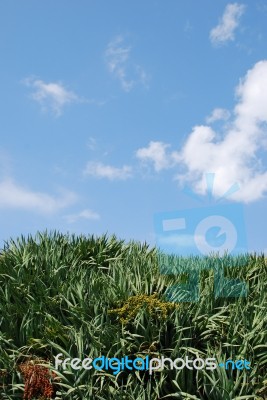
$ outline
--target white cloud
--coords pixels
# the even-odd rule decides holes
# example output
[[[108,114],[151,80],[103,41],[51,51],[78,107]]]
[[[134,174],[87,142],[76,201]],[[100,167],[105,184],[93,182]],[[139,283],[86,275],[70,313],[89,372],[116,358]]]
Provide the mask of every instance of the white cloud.
[[[153,166],[156,172],[166,169],[170,168],[173,164],[174,158],[173,160],[174,152],[171,154],[167,154],[167,149],[171,146],[162,142],[156,141],[150,141],[148,147],[141,148],[136,151],[136,157],[144,163],[152,163]]]
[[[23,81],[26,85],[33,89],[33,91],[31,95],[32,99],[39,103],[41,106],[43,111],[51,111],[54,115],[59,116],[62,114],[63,109],[66,105],[74,102],[78,102],[82,101],[76,94],[72,92],[67,90],[61,83],[57,83],[53,82],[47,83],[39,79],[29,78]]]
[[[150,87],[149,86],[149,82],[150,78],[149,76],[144,69],[140,65],[136,65],[135,67],[136,75],[138,82],[139,82],[146,88]]]
[[[125,180],[131,177],[132,175],[132,169],[130,166],[124,165],[123,167],[119,168],[108,165],[106,165],[100,162],[89,162],[86,167],[84,171],[84,174],[98,178],[106,178],[110,180]]]
[[[217,132],[211,127],[207,125],[198,125],[193,128],[180,152],[169,150],[170,145],[162,142],[150,142],[147,148],[137,149],[136,156],[142,161],[148,161],[152,163],[156,172],[176,166],[185,168],[185,172],[177,174],[175,178],[181,183],[189,182],[196,193],[204,194],[206,189],[205,173],[216,173],[213,193],[215,197],[222,197],[233,184],[237,183],[241,189],[230,196],[232,200],[247,203],[261,199],[267,193],[267,90],[263,90],[267,87],[267,60],[258,62],[253,67],[240,82],[236,90],[237,98],[237,103],[233,111],[233,116],[224,127],[223,133]]]
[[[215,45],[221,44],[234,39],[234,34],[239,24],[241,16],[244,12],[245,8],[244,4],[232,3],[226,6],[224,13],[217,26],[211,30],[210,34],[210,38],[211,42]]]
[[[107,67],[109,71],[114,77],[118,79],[121,85],[122,89],[126,92],[130,92],[137,83],[141,83],[143,86],[147,87],[149,78],[145,71],[140,65],[134,64],[130,61],[131,47],[124,44],[124,40],[122,36],[118,36],[110,42],[107,47],[105,53],[105,59]]]
[[[0,182],[0,208],[7,208],[22,209],[26,210],[35,211],[45,214],[53,213],[74,203],[77,199],[76,195],[72,192],[64,191],[61,195],[57,197],[49,195],[45,193],[39,192],[35,192],[25,188],[15,183],[10,179],[7,179]]]
[[[206,122],[209,124],[210,124],[217,121],[222,120],[227,120],[229,119],[231,114],[230,113],[228,110],[221,108],[215,108],[210,115],[206,118]]]
[[[106,50],[105,55],[108,68],[111,73],[117,78],[118,78],[124,91],[129,92],[132,88],[134,83],[133,80],[129,80],[126,76],[127,61],[128,61],[131,49],[130,47],[123,45],[123,37],[119,36],[109,43]]]
[[[267,193],[267,167],[260,158],[258,152],[266,150],[267,118],[267,91],[262,89],[267,87],[267,61],[261,61],[256,64],[246,75],[237,88],[238,101],[235,108],[233,121],[229,125],[222,140],[218,139],[218,135],[210,126],[195,126],[192,131],[177,159],[187,168],[187,174],[177,176],[180,181],[189,180],[196,192],[204,194],[205,182],[204,174],[208,172],[216,173],[214,192],[215,196],[222,196],[236,181],[241,188],[230,198],[247,203],[261,198]]]
[[[185,24],[183,29],[186,35],[189,36],[191,35],[189,34],[191,34],[193,30],[193,26],[189,20],[186,20]]]
[[[87,147],[92,151],[94,151],[96,149],[97,145],[96,139],[93,137],[89,137],[88,141],[87,142]]]
[[[64,219],[69,223],[73,223],[80,219],[97,220],[100,218],[100,215],[97,213],[89,209],[86,209],[76,214],[72,214],[64,216]]]

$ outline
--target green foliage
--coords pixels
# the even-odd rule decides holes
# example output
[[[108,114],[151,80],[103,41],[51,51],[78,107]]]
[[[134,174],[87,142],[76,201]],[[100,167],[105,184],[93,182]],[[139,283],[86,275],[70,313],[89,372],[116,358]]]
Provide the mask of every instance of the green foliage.
[[[150,377],[146,371],[123,371],[115,376],[109,371],[79,371],[75,370],[55,371],[59,378],[55,382],[58,400],[106,399],[145,400],[176,399],[229,400],[266,398],[267,360],[267,289],[267,264],[263,255],[249,255],[247,265],[238,267],[238,260],[227,256],[220,261],[226,277],[245,281],[248,285],[248,297],[220,297],[214,295],[214,269],[205,269],[206,263],[213,263],[215,258],[191,259],[192,266],[200,269],[199,301],[194,302],[168,303],[166,295],[168,288],[184,282],[187,278],[186,274],[174,274],[164,275],[160,273],[158,252],[147,245],[134,242],[125,243],[114,236],[69,236],[54,232],[50,234],[46,232],[33,237],[21,238],[6,244],[0,255],[0,399],[21,399],[25,388],[19,365],[35,359],[47,360],[47,367],[53,370],[54,356],[60,352],[66,357],[93,358],[103,355],[109,357],[143,357],[147,354],[172,358],[216,357],[220,361],[242,358],[251,361],[252,370],[171,370],[155,371]]]

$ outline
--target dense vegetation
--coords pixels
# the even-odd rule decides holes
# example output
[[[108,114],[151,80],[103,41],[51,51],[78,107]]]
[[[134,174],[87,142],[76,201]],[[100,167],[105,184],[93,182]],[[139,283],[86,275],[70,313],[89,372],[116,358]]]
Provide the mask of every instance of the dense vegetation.
[[[45,234],[9,241],[1,252],[0,259],[0,399],[6,399],[100,399],[150,400],[165,399],[197,399],[214,400],[267,399],[267,289],[267,263],[263,255],[247,255],[245,265],[229,268],[237,261],[228,256],[221,259],[211,256],[205,260],[191,259],[192,270],[202,263],[198,301],[183,301],[172,303],[166,295],[169,288],[187,280],[187,274],[160,273],[158,252],[147,245],[134,242],[126,243],[113,237],[82,237],[68,236],[57,233]],[[123,371],[115,375],[110,371],[82,370],[54,371],[54,356],[62,352],[65,357],[94,358],[103,355],[110,357],[165,356],[171,358],[215,357],[220,361],[246,359],[251,362],[251,370],[217,368],[213,370],[165,369],[149,375],[148,371]],[[211,266],[205,269],[205,263],[213,263],[224,269],[225,276],[242,280],[248,284],[248,294],[242,297],[219,297],[220,293],[214,294],[214,275],[217,271]],[[175,260],[179,265],[179,256]]]

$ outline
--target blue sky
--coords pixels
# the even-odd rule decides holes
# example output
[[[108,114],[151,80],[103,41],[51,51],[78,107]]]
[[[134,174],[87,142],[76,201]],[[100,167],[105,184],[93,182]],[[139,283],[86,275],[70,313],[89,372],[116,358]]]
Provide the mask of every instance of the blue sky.
[[[59,0],[33,1],[4,0],[0,4],[0,80],[1,132],[0,155],[0,242],[25,234],[54,229],[64,232],[91,234],[114,233],[123,240],[135,239],[155,244],[153,220],[155,213],[198,208],[200,203],[182,191],[186,185],[205,202],[205,173],[215,173],[214,199],[221,197],[233,184],[238,183],[240,189],[224,202],[243,206],[249,251],[267,251],[266,224],[267,158],[267,3],[261,0],[237,2],[194,0],[145,1]]]

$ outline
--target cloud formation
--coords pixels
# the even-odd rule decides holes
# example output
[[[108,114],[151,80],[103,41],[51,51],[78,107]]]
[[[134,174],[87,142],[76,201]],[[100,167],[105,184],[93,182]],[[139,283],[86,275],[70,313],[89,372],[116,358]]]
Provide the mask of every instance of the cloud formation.
[[[105,59],[107,67],[110,73],[117,79],[118,79],[122,88],[126,92],[130,92],[137,83],[147,86],[148,82],[148,77],[145,71],[141,66],[137,64],[133,64],[130,60],[131,51],[131,47],[124,44],[124,40],[122,36],[117,36],[116,38],[109,42],[105,52]]]
[[[56,197],[45,193],[39,192],[35,192],[31,190],[25,188],[15,183],[10,179],[4,179],[0,184],[0,208],[6,208],[20,209],[32,211],[36,211],[42,214],[49,214],[54,213],[61,209],[66,207],[74,203],[77,199],[76,195],[72,192],[67,191],[63,192],[61,196]]]
[[[175,178],[181,183],[189,182],[193,190],[200,194],[204,194],[206,188],[205,173],[216,173],[214,189],[214,197],[222,197],[233,184],[238,183],[241,189],[232,195],[231,199],[246,203],[252,202],[262,198],[267,192],[267,166],[261,155],[266,157],[267,149],[267,90],[262,89],[267,87],[267,61],[260,61],[252,68],[240,82],[236,90],[237,103],[233,111],[233,117],[224,128],[223,133],[217,132],[211,127],[207,125],[199,125],[194,127],[184,145],[180,151],[165,151],[170,145],[160,142],[155,146],[151,141],[146,149],[139,149],[136,154],[141,158],[153,161],[154,168],[157,172],[164,168],[183,167],[185,172],[177,174]]]
[[[66,89],[61,83],[57,83],[53,82],[47,83],[39,79],[28,78],[23,82],[33,90],[31,95],[32,99],[39,103],[43,111],[48,111],[52,112],[56,116],[60,116],[62,113],[65,106],[72,103],[82,101],[76,94]]]
[[[64,219],[69,223],[73,223],[80,219],[94,220],[98,220],[100,217],[101,216],[97,213],[89,209],[85,209],[80,212],[75,214],[71,214],[64,216]]]
[[[152,164],[156,172],[166,169],[170,168],[173,164],[174,160],[174,151],[172,154],[168,154],[167,149],[171,146],[162,142],[156,141],[150,141],[148,147],[141,148],[137,150],[135,155],[140,161],[144,163],[148,163]]]
[[[195,126],[179,155],[179,161],[187,168],[187,173],[184,177],[192,183],[196,192],[203,193],[205,185],[203,174],[207,172],[216,172],[216,178],[214,194],[221,197],[235,181],[240,184],[241,189],[231,197],[235,200],[247,203],[262,198],[267,190],[267,167],[259,157],[259,151],[266,151],[267,97],[267,91],[261,89],[267,88],[267,61],[261,61],[254,65],[237,87],[236,93],[239,98],[234,110],[234,118],[221,141],[216,133],[210,126]]]
[[[239,25],[241,17],[245,10],[245,5],[236,3],[231,3],[226,6],[224,13],[217,26],[213,28],[210,32],[210,38],[211,42],[215,45],[219,45],[224,43],[228,41],[233,41],[234,37],[235,31]]]
[[[115,180],[125,180],[131,177],[132,175],[132,169],[130,166],[124,165],[124,166],[120,168],[114,167],[110,165],[106,165],[100,162],[88,162],[84,171],[84,175],[91,176],[97,178],[105,178],[112,181]]]
[[[210,124],[217,121],[221,120],[225,120],[225,121],[229,119],[231,114],[230,113],[228,110],[221,108],[215,108],[210,115],[206,118],[206,122],[209,124]]]

